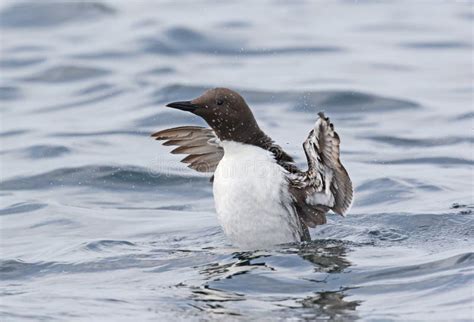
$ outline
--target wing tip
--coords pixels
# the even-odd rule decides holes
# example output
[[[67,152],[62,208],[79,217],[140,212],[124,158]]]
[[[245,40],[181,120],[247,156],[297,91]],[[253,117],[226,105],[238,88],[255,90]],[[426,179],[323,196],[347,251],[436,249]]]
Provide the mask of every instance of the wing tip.
[[[352,207],[354,200],[354,191],[353,187],[352,182],[346,170],[341,164],[343,171],[336,174],[336,181],[337,187],[333,192],[336,196],[337,203],[333,209],[334,212],[344,217],[345,217]]]
[[[170,134],[169,136],[170,130],[175,130],[173,129],[166,129],[156,132],[153,133],[149,136],[157,140],[163,140],[170,139]]]
[[[337,132],[335,131],[334,126],[329,117],[327,117],[323,111],[318,113],[319,118],[317,121],[315,128],[325,135],[330,137],[332,143],[336,149],[334,153],[330,155],[330,158],[326,160],[326,164],[335,170],[335,179],[337,187],[334,192],[336,199],[336,204],[332,209],[335,213],[345,217],[352,207],[354,199],[354,194],[352,182],[340,159],[340,152],[339,152],[341,140]]]
[[[197,126],[180,126],[178,127],[170,128],[158,131],[151,134],[150,136],[155,138],[157,140],[163,140],[171,138],[175,138],[180,135],[179,134],[180,132],[189,133],[189,131],[198,130],[206,130],[206,128],[205,127]]]
[[[157,131],[159,132],[155,132],[151,134],[150,133],[150,137],[155,138],[157,140],[161,139],[159,138],[161,134],[162,131]]]
[[[348,216],[347,215],[350,211],[353,205],[354,201],[354,195],[352,190],[351,188],[351,193],[348,201],[346,200],[344,206],[338,214],[344,217]]]
[[[319,117],[317,121],[318,122],[324,122],[333,132],[334,130],[334,126],[329,117],[325,115],[326,114],[322,111],[318,112],[318,114]]]

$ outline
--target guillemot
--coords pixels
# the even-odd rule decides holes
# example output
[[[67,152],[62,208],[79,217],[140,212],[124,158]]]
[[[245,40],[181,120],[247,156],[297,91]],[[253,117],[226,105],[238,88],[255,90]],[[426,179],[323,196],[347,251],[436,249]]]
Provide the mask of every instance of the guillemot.
[[[273,245],[311,240],[308,227],[312,228],[326,223],[326,213],[330,210],[344,216],[352,204],[353,190],[350,178],[339,158],[340,139],[329,119],[321,112],[314,126],[303,145],[308,165],[307,171],[300,170],[295,164],[293,158],[260,129],[252,112],[242,96],[236,92],[225,88],[214,88],[207,91],[199,97],[190,101],[180,101],[167,104],[168,107],[190,112],[204,119],[210,128],[195,126],[184,126],[167,129],[151,134],[157,140],[165,140],[164,145],[172,145],[179,146],[170,152],[176,154],[189,154],[182,161],[191,168],[200,172],[213,172],[213,191],[218,221],[233,244],[244,249],[252,249],[269,247]]]

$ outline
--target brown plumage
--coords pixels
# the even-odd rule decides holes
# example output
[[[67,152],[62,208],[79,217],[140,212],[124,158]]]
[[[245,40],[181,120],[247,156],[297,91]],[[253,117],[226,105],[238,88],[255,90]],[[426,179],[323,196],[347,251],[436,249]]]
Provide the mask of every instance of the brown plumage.
[[[179,146],[170,152],[174,154],[190,154],[180,161],[189,164],[188,167],[200,172],[214,172],[219,162],[222,158],[224,153],[222,147],[218,145],[218,139],[215,135],[213,130],[207,128],[195,126],[183,126],[164,130],[154,133],[151,136],[158,140],[166,140],[163,144],[169,146],[175,145]]]

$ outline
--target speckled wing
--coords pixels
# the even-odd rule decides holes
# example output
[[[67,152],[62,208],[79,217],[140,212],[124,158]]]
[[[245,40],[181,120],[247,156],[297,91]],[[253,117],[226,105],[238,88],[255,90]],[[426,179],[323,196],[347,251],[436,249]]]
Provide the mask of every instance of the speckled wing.
[[[329,119],[323,113],[319,113],[319,118],[316,123],[314,128],[309,134],[303,145],[307,160],[308,166],[308,170],[294,176],[290,182],[292,186],[292,191],[301,208],[299,214],[302,219],[308,226],[312,227],[326,222],[325,213],[330,209],[338,214],[343,215],[348,211],[352,203],[353,197],[353,191],[351,179],[340,160],[340,139]]]
[[[174,154],[188,154],[181,162],[188,164],[188,167],[200,172],[214,172],[218,164],[224,155],[224,151],[219,140],[212,129],[195,126],[184,126],[163,130],[150,135],[157,140],[161,140],[165,141],[162,145],[169,146],[179,146],[170,152]]]

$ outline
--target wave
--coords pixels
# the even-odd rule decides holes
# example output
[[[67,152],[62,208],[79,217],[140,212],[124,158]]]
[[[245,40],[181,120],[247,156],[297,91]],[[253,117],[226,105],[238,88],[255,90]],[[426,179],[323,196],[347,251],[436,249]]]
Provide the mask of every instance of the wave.
[[[89,254],[82,257],[90,260],[82,260],[78,262],[59,262],[55,261],[35,262],[30,262],[17,259],[8,259],[0,260],[0,280],[23,280],[31,278],[35,278],[47,275],[68,274],[81,274],[103,272],[127,269],[132,269],[153,270],[157,273],[182,268],[188,268],[194,264],[203,265],[210,257],[215,258],[215,255],[203,253],[202,251],[193,252],[193,251],[174,249],[159,249],[146,253],[141,253],[142,250],[133,243],[126,241],[109,241],[104,240],[90,243],[76,250],[84,253],[84,250]],[[187,254],[181,259],[176,257],[175,254]]]
[[[20,202],[22,203],[18,203],[5,207],[7,208],[0,209],[0,216],[22,213],[31,212],[42,209],[48,206],[44,203],[30,202]]]
[[[22,93],[21,89],[17,86],[0,86],[0,99],[1,101],[5,101],[16,100],[22,97]]]
[[[19,260],[0,260],[0,274],[1,280],[17,279],[21,279],[37,274],[43,270],[49,267],[55,263],[42,262],[32,263],[26,262]]]
[[[10,137],[22,135],[31,132],[27,130],[15,129],[17,130],[13,130],[0,132],[0,137],[6,138],[4,137]]]
[[[452,118],[452,120],[457,121],[472,120],[474,117],[474,112],[467,112],[458,115]]]
[[[360,206],[376,205],[386,203],[397,203],[403,200],[410,199],[416,196],[417,193],[424,192],[430,192],[443,191],[442,187],[409,178],[392,178],[384,177],[364,181],[356,187],[357,197],[355,201],[355,205]]]
[[[63,156],[72,152],[70,148],[62,145],[35,145],[19,150],[13,150],[13,152],[18,152],[27,158],[32,159],[54,158]],[[10,152],[12,151],[7,151]]]
[[[88,166],[69,168],[63,168],[36,175],[21,177],[5,180],[0,183],[0,190],[27,190],[48,189],[64,187],[92,187],[100,189],[113,190],[132,190],[149,189],[154,187],[167,186],[161,191],[167,191],[174,186],[180,186],[184,185],[191,186],[190,190],[199,190],[208,186],[209,179],[203,177],[179,175],[162,173],[147,168],[132,166],[111,166],[89,165]]]
[[[463,49],[468,49],[468,50],[472,48],[472,44],[468,43],[469,42],[453,41],[448,40],[444,41],[440,40],[441,41],[421,41],[409,42],[401,43],[400,46],[404,48],[410,49],[423,50],[442,50]]]
[[[136,246],[134,243],[128,241],[122,240],[97,240],[99,241],[88,242],[84,247],[86,250],[93,251],[101,252],[112,248],[128,248]]]
[[[93,136],[102,137],[106,136],[125,135],[138,136],[145,137],[149,137],[150,132],[146,131],[134,130],[112,130],[110,131],[100,131],[78,132],[58,132],[49,134],[50,137],[90,137],[88,136],[95,137]]]
[[[117,86],[111,83],[104,82],[100,82],[92,85],[88,85],[84,88],[77,90],[75,93],[76,96],[86,96],[92,94],[108,92],[109,90],[113,90],[117,89]]]
[[[25,67],[27,67],[41,63],[46,61],[46,58],[42,57],[28,58],[16,58],[13,57],[9,58],[4,58],[0,59],[0,68],[5,69],[17,69]]]
[[[103,76],[110,74],[110,71],[102,68],[93,67],[89,66],[69,65],[64,65],[52,67],[28,77],[24,78],[24,80],[34,82],[59,83],[78,81],[86,80]]]
[[[6,28],[28,28],[53,27],[65,24],[75,23],[94,20],[114,14],[115,10],[111,7],[102,3],[90,1],[91,2],[27,2],[14,4],[4,9],[0,12],[0,26]]]
[[[474,253],[470,252],[446,258],[440,260],[432,261],[421,264],[411,265],[399,267],[395,267],[378,270],[377,272],[364,274],[364,280],[371,280],[369,281],[384,279],[390,279],[396,277],[428,276],[435,272],[456,269],[472,267],[474,266]]]
[[[368,163],[372,163],[394,165],[420,164],[428,164],[442,166],[474,165],[474,161],[462,158],[450,157],[417,157],[415,158],[409,158],[390,160],[386,160],[368,161]]]
[[[126,90],[120,89],[113,90],[113,89],[103,94],[100,94],[94,97],[90,98],[86,98],[62,104],[40,108],[34,112],[39,114],[44,113],[57,111],[61,111],[67,109],[85,106],[89,106],[93,104],[105,101],[109,99],[114,98],[123,94]]]
[[[103,51],[103,50],[99,52],[86,52],[73,55],[70,56],[71,58],[78,59],[88,60],[93,61],[104,60],[108,61],[112,60],[125,59],[136,57],[138,53],[136,52],[120,50],[113,50]]]
[[[474,138],[470,137],[451,137],[429,138],[422,138],[424,139],[416,138],[403,138],[395,136],[391,136],[387,135],[386,136],[380,135],[375,136],[367,136],[363,137],[363,138],[382,143],[395,146],[406,147],[434,147],[466,143],[470,144],[474,143]]]
[[[335,53],[344,51],[342,47],[321,45],[315,46],[294,46],[278,47],[252,48],[246,44],[246,42],[237,38],[230,39],[226,38],[219,38],[184,27],[177,26],[165,30],[161,37],[146,37],[139,40],[144,52],[163,55],[171,55],[197,53],[201,53],[211,55],[259,56],[272,56],[276,55],[301,54]]]
[[[154,115],[141,118],[135,121],[136,126],[140,128],[145,127],[151,127],[168,126],[172,124],[181,125],[185,124],[188,125],[202,125],[202,120],[194,115],[190,113],[176,113],[172,111],[166,111],[166,110],[159,113],[154,113]]]
[[[330,225],[318,227],[314,237],[320,239],[326,238],[347,240],[357,243],[378,246],[391,246],[426,247],[426,242],[430,240],[430,248],[442,250],[447,244],[454,245],[460,245],[474,237],[474,226],[472,205],[454,209],[450,209],[440,214],[400,212],[386,213],[352,213],[344,219],[334,216],[329,216]]]

